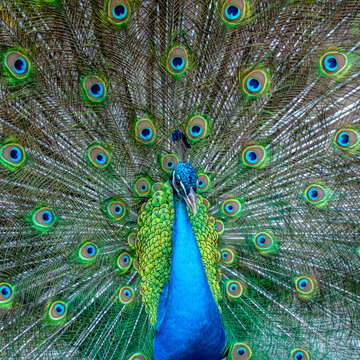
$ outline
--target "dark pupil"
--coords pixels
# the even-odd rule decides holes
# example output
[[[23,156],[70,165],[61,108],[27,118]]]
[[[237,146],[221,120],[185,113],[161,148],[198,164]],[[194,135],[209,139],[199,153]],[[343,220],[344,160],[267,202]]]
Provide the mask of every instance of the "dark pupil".
[[[98,161],[102,161],[103,157],[103,155],[99,154],[98,156],[97,154],[97,159]]]
[[[232,291],[235,291],[236,290],[236,286],[233,285],[231,288]]]
[[[9,293],[8,290],[9,289],[3,288],[2,291],[1,291],[4,296],[5,296]]]
[[[330,68],[335,68],[337,65],[337,60],[334,58],[330,58],[329,60],[328,58],[328,63]]]
[[[250,82],[250,86],[254,88],[257,88],[259,85],[259,81],[256,79],[251,79]]]
[[[312,194],[311,192],[313,198],[315,198],[319,195],[318,194],[317,190],[312,190]]]
[[[242,356],[243,354],[244,356],[245,351],[243,349],[239,349],[238,352],[238,354]]]
[[[141,132],[144,137],[146,137],[150,135],[150,130],[147,128],[146,128],[141,131]]]
[[[195,133],[199,133],[201,129],[200,128],[198,125],[196,125],[192,127],[192,131]]]
[[[227,253],[223,253],[223,258],[226,258],[228,256]]]
[[[124,262],[125,264],[128,263],[128,258],[126,257],[124,257]]]
[[[255,152],[250,152],[249,156],[252,161],[255,161],[257,158],[257,156]]]
[[[140,188],[144,191],[146,190],[146,186],[144,185]]]
[[[48,221],[49,219],[49,214],[48,213],[44,213],[43,216],[42,215],[44,221]]]
[[[88,254],[92,254],[93,252],[93,248],[92,247],[88,247],[87,250]]]
[[[14,150],[11,150],[10,154],[11,158],[16,159],[18,158],[18,154],[17,150],[13,149]]]
[[[298,354],[296,357],[297,360],[302,360],[303,359],[303,355],[302,354]]]
[[[228,208],[229,211],[232,211],[233,210],[233,206],[231,205],[229,205]]]
[[[114,10],[116,15],[119,16],[124,14],[125,13],[125,9],[124,5],[119,5],[117,6],[116,6]]]
[[[200,181],[199,184],[199,186],[202,186],[203,185],[203,181]]]
[[[301,284],[300,284],[302,288],[305,288],[306,286],[306,282],[301,282]]]
[[[349,140],[349,136],[347,134],[343,134],[341,137],[341,142],[346,144],[346,142],[347,144]]]
[[[118,205],[115,209],[116,212],[119,212],[120,211],[120,207]]]
[[[17,59],[14,64],[15,68],[18,70],[22,70],[23,66],[23,61],[21,59]]]
[[[170,169],[171,168],[173,167],[173,163],[172,162],[168,162],[167,165]]]
[[[229,15],[236,16],[238,15],[239,9],[235,6],[229,6],[228,11]]]
[[[58,313],[61,313],[62,309],[59,305],[58,307],[57,305],[56,310]]]
[[[95,95],[99,93],[101,89],[100,90],[100,86],[99,84],[95,84],[93,85],[92,85],[91,89],[93,94],[95,94]]]
[[[184,60],[180,57],[176,57],[173,59],[173,63],[175,67],[180,66],[182,65],[183,61]]]
[[[265,243],[265,239],[263,238],[261,238],[260,241],[261,244],[264,244]]]

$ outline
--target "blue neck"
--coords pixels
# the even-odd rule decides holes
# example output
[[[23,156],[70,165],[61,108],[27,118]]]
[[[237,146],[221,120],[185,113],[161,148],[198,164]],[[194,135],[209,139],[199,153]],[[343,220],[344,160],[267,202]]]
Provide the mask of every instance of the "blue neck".
[[[220,359],[220,355],[225,345],[225,333],[222,325],[219,311],[209,286],[194,233],[191,227],[187,212],[186,203],[174,194],[175,210],[175,218],[172,235],[172,258],[170,279],[166,304],[164,319],[156,336],[154,347],[154,360],[181,359],[191,359],[195,360],[206,359]]]

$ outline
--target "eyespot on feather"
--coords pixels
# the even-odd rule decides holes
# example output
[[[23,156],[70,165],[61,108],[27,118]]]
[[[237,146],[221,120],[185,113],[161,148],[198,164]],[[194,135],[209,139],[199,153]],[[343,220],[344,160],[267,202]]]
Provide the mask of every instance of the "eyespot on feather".
[[[90,242],[87,242],[81,246],[78,253],[79,257],[82,261],[87,262],[95,260],[98,254],[98,249],[96,245],[94,243]]]
[[[151,191],[151,186],[150,182],[147,178],[143,177],[137,180],[134,187],[134,192],[136,196],[141,197],[146,197],[150,195]]]
[[[293,349],[291,353],[291,360],[310,360],[310,356],[309,355],[305,350],[299,349]]]
[[[353,128],[343,128],[338,131],[337,132],[334,138],[334,142],[333,143],[342,150],[352,152],[357,150],[360,146],[360,133],[357,129]]]
[[[107,13],[108,17],[110,21],[111,22],[116,25],[124,25],[129,21],[131,14],[131,7],[129,1],[125,0],[109,0],[106,5]]]
[[[202,173],[200,173],[199,175],[198,173],[197,191],[197,192],[202,193],[208,191],[210,187],[210,179],[206,174]]]
[[[86,154],[86,159],[94,166],[99,169],[103,169],[107,167],[110,163],[110,156],[107,150],[106,150],[101,146],[97,144],[93,144],[87,149]]]
[[[242,86],[243,90],[248,96],[253,97],[258,96],[264,92],[267,87],[268,83],[268,77],[265,71],[259,69],[251,71],[249,74],[246,75],[242,81]]]
[[[173,154],[167,154],[163,156],[162,156],[160,161],[161,167],[167,174],[171,174],[173,170],[174,170],[178,163],[178,159],[177,155]]]
[[[106,87],[104,81],[99,78],[100,77],[94,76],[88,76],[82,80],[82,87],[86,96],[86,98],[90,101],[94,103],[99,103],[105,100],[106,96]]]
[[[320,184],[316,183],[313,184],[307,187],[304,194],[305,199],[311,204],[315,206],[320,208],[324,206],[325,206],[328,201],[328,189],[324,186]]]
[[[251,359],[252,355],[252,351],[250,347],[247,344],[243,343],[236,343],[235,345],[234,343],[233,349],[231,354],[232,356],[232,360],[246,360]]]
[[[347,56],[341,52],[337,51],[330,51],[323,55],[320,60],[320,67],[322,71],[323,74],[332,76],[337,75],[345,69],[347,68],[348,62]]]
[[[276,250],[275,245],[276,244],[274,235],[272,233],[268,232],[259,232],[253,237],[253,241],[256,248],[260,253],[260,254],[265,255],[275,251]]]
[[[298,277],[295,281],[295,285],[296,289],[300,296],[304,297],[308,297],[315,294],[316,286],[315,280],[309,277],[305,276],[300,276],[302,277]]]
[[[225,1],[222,7],[221,15],[224,22],[229,25],[236,25],[240,23],[244,18],[246,13],[246,4],[245,0],[227,0],[229,1]]]
[[[229,299],[232,300],[240,298],[243,295],[244,291],[244,286],[239,281],[233,280],[232,281],[228,281],[226,288],[226,293]]]
[[[49,309],[49,316],[52,321],[56,321],[57,322],[65,318],[67,313],[67,306],[64,302],[60,301],[54,301],[56,302],[52,303]]]
[[[109,218],[115,220],[113,221],[118,221],[124,217],[126,210],[125,206],[123,202],[119,200],[109,200],[106,209],[107,210],[107,214]]]
[[[6,142],[1,146],[0,153],[0,159],[3,164],[8,167],[13,169],[22,165],[26,159],[26,155],[24,150],[22,146],[16,143],[12,142]]]
[[[209,127],[209,123],[207,119],[203,116],[199,115],[194,115],[187,120],[185,127],[185,131],[186,135],[191,143],[194,143],[202,139],[207,136]]]
[[[241,202],[237,199],[229,199],[225,201],[224,201],[222,205],[222,213],[229,217],[237,217],[241,215],[242,207],[242,206]]]
[[[155,127],[153,123],[150,119],[146,118],[142,118],[142,119],[137,120],[135,124],[135,136],[137,141],[147,145],[151,145],[154,141],[156,136],[156,131]]]
[[[225,229],[224,223],[220,220],[216,220],[215,223],[215,231],[220,235],[224,233]]]
[[[5,59],[4,64],[6,69],[11,76],[16,79],[21,80],[22,80],[28,77],[30,73],[30,63],[26,56],[23,54],[19,52],[12,50],[5,54]]]
[[[50,229],[53,226],[57,219],[56,215],[47,207],[42,207],[37,209],[36,208],[33,212],[32,217],[32,222],[35,228],[42,231],[46,231]]]
[[[252,145],[247,147],[246,147],[242,153],[242,160],[245,165],[249,167],[259,167],[259,168],[263,167],[266,163],[268,159],[268,158],[266,150],[263,146],[257,145]]]
[[[226,249],[222,249],[220,252],[221,256],[221,260],[224,265],[229,266],[233,265],[235,261],[236,257],[235,252],[232,250],[228,248]]]
[[[121,303],[125,305],[130,303],[133,301],[134,297],[134,293],[132,288],[127,286],[121,288],[119,294],[119,299]]]
[[[130,233],[127,238],[128,242],[130,248],[134,250],[136,247],[136,233]]]
[[[132,264],[132,258],[128,252],[122,252],[124,253],[120,254],[117,261],[117,265],[121,272],[122,273],[123,273],[127,272],[130,268]]]
[[[13,299],[14,293],[13,288],[9,283],[1,282],[0,285],[0,307],[3,305],[9,304],[9,302]]]
[[[167,69],[169,73],[175,76],[179,76],[183,74],[187,69],[189,64],[188,56],[187,52],[185,48],[181,46],[174,46],[169,52],[167,59]]]

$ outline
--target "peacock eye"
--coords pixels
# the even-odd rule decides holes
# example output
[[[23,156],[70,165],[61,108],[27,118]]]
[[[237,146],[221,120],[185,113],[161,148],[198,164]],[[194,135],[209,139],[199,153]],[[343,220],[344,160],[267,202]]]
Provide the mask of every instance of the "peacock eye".
[[[106,168],[110,163],[110,157],[108,152],[102,147],[98,145],[92,145],[87,149],[86,153],[86,157],[90,162],[94,166],[99,169],[102,168]]]
[[[220,235],[223,234],[224,230],[225,230],[224,223],[220,220],[216,220],[215,223],[215,228],[216,232]]]
[[[313,280],[309,277],[304,276],[297,278],[295,281],[296,289],[299,293],[301,295],[312,295],[315,290],[315,284]]]
[[[260,253],[264,255],[275,250],[274,247],[274,236],[269,233],[265,232],[261,232],[261,233],[256,234],[253,239],[256,248]]]
[[[30,64],[28,60],[23,54],[16,52],[10,52],[6,55],[5,66],[12,76],[18,79],[22,79],[26,78],[29,74],[30,66]]]
[[[235,25],[241,22],[243,19],[245,15],[246,6],[245,5],[245,0],[229,0],[224,3],[224,4],[222,8],[222,17],[224,21],[230,25]]]
[[[173,170],[174,170],[178,163],[178,159],[176,155],[174,154],[166,154],[168,155],[164,155],[161,159],[161,166],[164,171],[169,174],[171,174]]]
[[[136,233],[130,233],[127,238],[129,246],[131,249],[135,249],[136,243]]]
[[[123,25],[129,20],[131,13],[131,8],[129,2],[126,0],[110,0],[108,3],[107,10],[108,16],[111,22],[117,25]]]
[[[228,265],[228,266],[233,264],[235,260],[235,253],[230,249],[222,249],[221,252],[221,261],[225,264],[223,265]],[[232,285],[235,286],[235,285],[236,284]]]
[[[234,345],[232,352],[232,359],[237,360],[247,360],[251,358],[252,356],[252,352],[250,348],[247,344],[243,343],[238,343]]]
[[[134,189],[135,195],[142,197],[148,196],[151,190],[151,185],[148,179],[146,178],[141,178],[136,181]]]
[[[66,315],[67,311],[67,308],[64,302],[60,301],[56,301],[50,306],[49,311],[49,315],[50,319],[54,321],[58,321],[64,319]]]
[[[0,160],[6,165],[8,165],[13,168],[15,167],[19,167],[25,160],[25,152],[23,148],[19,144],[13,143],[7,143],[2,146],[0,150],[0,155],[1,153]]]
[[[125,214],[125,206],[122,201],[116,200],[114,201],[110,201],[107,206],[107,213],[110,219],[112,219],[116,221],[120,220]]]
[[[169,72],[173,75],[179,75],[183,74],[186,70],[188,66],[188,57],[185,48],[179,46],[171,49],[168,56],[167,64],[167,68]]]
[[[294,360],[309,360],[309,356],[307,352],[305,350],[299,349],[294,349],[291,354],[291,359]]]
[[[197,187],[198,192],[201,193],[209,190],[210,184],[210,179],[206,174],[202,173],[201,172],[198,176],[198,180]]]
[[[46,206],[35,211],[32,216],[32,220],[34,227],[35,227],[40,230],[47,230],[51,228],[55,222],[56,218],[54,213],[48,208]]]
[[[243,83],[243,89],[245,93],[251,96],[257,96],[261,94],[266,89],[268,81],[267,78],[265,71],[259,70],[254,70],[249,73],[243,80],[242,85]]]
[[[154,141],[156,136],[156,131],[154,123],[149,119],[147,118],[144,118],[137,120],[135,124],[135,134],[136,140],[142,143],[147,145],[151,145]]]
[[[319,184],[313,184],[308,187],[305,192],[305,197],[308,202],[316,206],[322,205],[326,203],[328,196],[328,195],[327,191],[325,187]]]
[[[261,167],[265,165],[268,159],[266,151],[264,147],[263,146],[255,145],[251,145],[253,146],[249,146],[243,151],[242,156],[243,161],[246,166],[253,167]]]
[[[12,299],[13,295],[13,290],[10,284],[6,283],[0,283],[0,305],[8,303]]]
[[[336,75],[338,74],[346,68],[348,61],[346,55],[340,52],[334,51],[333,52],[329,52],[322,56],[320,60],[320,65],[322,70],[325,75]]]
[[[82,86],[86,95],[86,98],[90,101],[95,103],[100,102],[104,100],[106,96],[106,89],[105,84],[100,78],[93,76],[85,78],[82,82]]]
[[[244,291],[243,285],[239,282],[234,280],[228,282],[226,289],[227,296],[228,296],[230,300],[239,299],[237,298],[241,297]]]
[[[352,129],[354,128],[347,129],[346,128],[339,130],[336,134],[334,140],[334,144],[343,150],[357,150],[360,146],[360,134],[357,129]]]
[[[193,143],[194,143],[202,139],[207,136],[209,126],[209,122],[204,116],[197,115],[190,117],[187,121],[185,127],[185,132],[189,140]]]
[[[224,203],[222,205],[222,210],[224,214],[230,217],[236,217],[240,215],[241,213],[242,207],[240,201],[236,199],[231,199],[224,201]]]
[[[134,293],[132,289],[133,288],[128,287],[124,287],[120,289],[119,297],[120,301],[124,304],[129,304],[134,298]]]
[[[88,261],[95,260],[95,257],[96,259],[98,253],[98,249],[96,245],[90,242],[88,242],[81,246],[81,247],[79,250],[79,256],[81,260]]]
[[[125,252],[121,254],[120,254],[117,260],[117,265],[121,272],[122,273],[123,273],[127,272],[130,268],[132,263],[132,259],[129,253]]]

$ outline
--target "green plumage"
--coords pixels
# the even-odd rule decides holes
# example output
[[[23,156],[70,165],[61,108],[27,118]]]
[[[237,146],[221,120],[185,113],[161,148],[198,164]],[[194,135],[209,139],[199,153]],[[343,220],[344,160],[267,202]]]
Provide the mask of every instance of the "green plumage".
[[[360,3],[356,0],[299,1],[295,0],[148,0],[144,1],[62,0],[2,0],[0,10],[0,359],[131,359],[152,360],[157,309],[161,291],[170,274],[173,200],[168,180],[183,154],[170,138],[176,128],[185,133],[192,148],[186,150],[185,159],[193,165],[203,185],[198,184],[198,216],[190,219],[199,247],[210,287],[220,310],[227,337],[227,359],[286,360],[356,360],[360,358],[360,220],[359,216],[360,132]],[[234,6],[242,11],[236,19]]]

